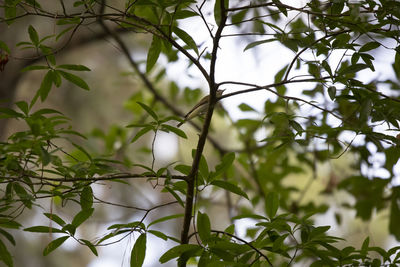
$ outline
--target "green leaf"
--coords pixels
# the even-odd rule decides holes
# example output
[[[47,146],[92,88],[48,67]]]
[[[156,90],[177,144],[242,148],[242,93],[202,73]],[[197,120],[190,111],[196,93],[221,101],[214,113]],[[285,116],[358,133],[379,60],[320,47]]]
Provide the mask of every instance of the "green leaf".
[[[399,161],[400,157],[400,151],[399,147],[396,147],[392,146],[394,147],[389,147],[386,149],[385,150],[386,161],[385,162],[385,168],[389,170],[393,169],[394,165]]]
[[[224,240],[220,240],[222,241],[214,242],[210,243],[209,246],[211,247],[211,251],[213,251],[219,256],[226,261],[231,261],[233,258],[233,253],[237,254],[241,254],[250,250],[252,249],[248,246],[244,244],[240,244]]]
[[[52,213],[44,213],[45,216],[51,220],[55,222],[59,225],[63,227],[64,226],[66,225],[66,222],[61,218],[57,215]]]
[[[17,112],[14,110],[10,108],[8,108],[0,107],[0,118],[22,118],[25,116],[21,113]]]
[[[177,193],[172,189],[168,187],[164,187],[165,190],[169,192],[169,193],[173,195],[173,196],[178,202],[182,207],[184,207],[184,203]]]
[[[11,219],[5,218],[1,218],[0,216],[0,228],[6,228],[15,229],[19,229],[21,226],[21,224]]]
[[[372,50],[377,48],[381,46],[381,44],[380,43],[373,41],[375,42],[371,42],[367,43],[360,48],[359,51],[360,52],[364,52]]]
[[[361,53],[360,55],[363,60],[368,67],[373,71],[375,71],[375,68],[373,64],[374,57],[373,57],[369,54],[365,53]]]
[[[286,8],[279,0],[272,0],[273,4],[274,2],[277,7],[278,7],[279,11],[287,17],[288,15]]]
[[[98,253],[96,248],[90,241],[83,239],[79,239],[79,241],[83,242],[92,252],[95,256],[98,256]]]
[[[220,25],[222,15],[221,4],[221,0],[217,0],[215,1],[214,10],[214,17],[215,21],[218,26]],[[223,0],[225,5],[224,6],[226,10],[229,6],[229,0]]]
[[[154,129],[153,128],[152,126],[148,126],[144,128],[139,131],[134,137],[131,142],[132,143],[139,139],[141,136]]]
[[[13,267],[13,261],[12,257],[7,248],[1,239],[0,240],[0,260],[4,262],[8,267]]]
[[[175,214],[167,216],[154,220],[155,221],[152,221],[149,225],[148,223],[148,228],[150,228],[150,226],[166,221],[173,219],[179,218],[184,216],[184,214]]]
[[[52,70],[51,70],[47,72],[42,82],[38,92],[40,96],[42,102],[45,101],[51,89],[53,81],[53,75]]]
[[[354,53],[353,54],[351,58],[351,61],[350,61],[352,65],[356,64],[359,60],[360,58],[360,54],[356,52]]]
[[[4,42],[0,40],[0,49],[6,51],[9,55],[11,53],[10,49],[8,47]]]
[[[53,73],[54,74],[53,77],[53,81],[56,86],[56,87],[60,87],[60,86],[62,83],[62,79],[59,71],[58,70],[54,70]]]
[[[6,5],[4,5],[4,15],[7,20],[6,23],[9,25],[15,21],[16,20],[12,19],[16,17],[16,2],[12,1],[5,1]],[[3,8],[3,5],[2,6]]]
[[[279,33],[277,36],[281,36],[281,34],[285,34],[285,30],[282,29],[275,24],[274,23],[270,23],[266,21],[258,21],[261,23],[266,25],[271,28],[274,32]]]
[[[213,262],[211,259],[211,252],[210,252],[206,250],[202,252],[200,257],[198,261],[198,266],[211,266],[210,264],[214,264],[213,266],[217,266],[217,267],[221,266],[222,267],[223,263],[221,262],[219,262],[219,263],[215,261]],[[225,261],[224,263],[226,263]],[[233,264],[232,266],[234,266]]]
[[[39,40],[39,43],[42,43],[46,40],[54,37],[55,36],[53,33],[52,35],[48,35]]]
[[[199,14],[195,12],[187,10],[177,10],[175,13],[175,14],[174,18],[178,20],[179,19],[184,19],[195,16],[199,16]]]
[[[62,230],[65,231],[67,231],[69,233],[73,236],[75,234],[76,230],[76,226],[75,226],[71,224],[65,224],[67,225],[63,226]]]
[[[63,78],[80,87],[86,90],[90,90],[90,89],[86,82],[81,78],[75,75],[64,71],[58,70],[58,71],[63,77]]]
[[[57,88],[61,86],[60,85],[62,84],[62,81],[60,73],[58,70],[54,70],[52,71],[53,73],[53,82],[56,86]]]
[[[304,130],[300,124],[294,120],[289,120],[289,123],[292,128],[296,130],[297,133],[301,133],[305,131]]]
[[[284,77],[284,73],[285,74],[288,67],[287,65],[285,66],[275,75],[274,80],[275,83],[281,82],[283,77]]]
[[[241,189],[237,186],[229,182],[220,180],[214,180],[216,181],[212,181],[210,184],[224,189],[233,193],[244,197],[247,199],[249,199],[246,193]]]
[[[90,69],[85,66],[81,65],[68,64],[65,64],[57,66],[57,68],[60,68],[69,70],[78,71],[90,71]]]
[[[365,257],[368,252],[369,244],[369,237],[367,237],[367,239],[366,237],[364,241],[363,241],[360,253]]]
[[[278,210],[279,206],[279,196],[277,192],[269,192],[267,196],[265,202],[266,214],[267,214],[269,218],[273,218],[276,214]]]
[[[80,202],[80,203],[82,210],[88,209],[92,208],[93,204],[93,193],[92,189],[89,184],[88,186],[85,186],[81,193]]]
[[[342,11],[344,7],[344,1],[332,1],[331,9],[331,13],[334,14],[341,14]]]
[[[315,238],[320,236],[326,232],[330,229],[330,226],[321,226],[313,228],[309,235],[310,240],[311,239],[315,239]]]
[[[70,31],[76,28],[76,26],[70,26],[66,28],[57,34],[56,39],[55,37],[56,42],[64,35]],[[59,24],[57,23],[61,20],[58,20],[56,24]]]
[[[81,18],[77,17],[73,17],[71,18],[61,19],[57,20],[56,24],[59,25],[75,24],[79,24],[81,20]]]
[[[207,162],[205,157],[203,156],[205,155],[201,155],[201,157],[199,165],[199,171],[202,176],[204,179],[208,178],[209,174],[209,170]],[[194,158],[194,153],[193,156]],[[193,151],[195,151],[194,149]]]
[[[191,244],[182,244],[184,245],[179,245],[172,248],[163,254],[159,259],[160,263],[165,263],[174,258],[176,258],[180,256],[184,253],[188,252],[195,253],[202,250],[202,247],[197,245]]]
[[[233,12],[232,17],[231,15],[231,20],[232,24],[238,24],[242,23],[242,22],[244,19],[246,15],[249,11],[248,9],[243,9],[245,10],[242,10],[238,12]]]
[[[52,49],[53,48],[43,45],[39,45],[39,48],[45,56],[47,60],[51,65],[55,65],[56,63],[55,57],[54,54],[55,54]]]
[[[146,227],[142,222],[138,221],[136,221],[132,222],[123,224],[115,224],[108,227],[107,230],[114,229],[134,229],[132,228],[139,229],[146,229]]]
[[[31,24],[28,28],[28,32],[30,37],[30,39],[35,47],[38,47],[39,43],[39,37],[37,32]]]
[[[349,42],[350,44],[351,35],[347,33],[342,33],[344,34],[337,35],[332,43],[332,48],[337,48],[335,49],[342,48],[348,47]]]
[[[139,104],[149,115],[153,117],[154,120],[158,121],[158,117],[156,113],[152,110],[152,108],[141,102],[137,102],[137,104]]]
[[[116,236],[116,233],[112,232],[104,236],[99,240],[96,242],[96,245],[98,245],[107,240]]]
[[[16,244],[16,242],[14,238],[11,234],[6,231],[2,229],[0,229],[0,234],[1,234],[8,240],[9,240],[10,243],[15,246]]]
[[[397,53],[396,51],[394,63],[393,62],[392,67],[394,71],[397,78],[400,79],[400,52],[398,51]],[[399,49],[400,51],[400,47],[399,45]]]
[[[130,267],[141,267],[143,264],[145,258],[146,250],[146,240],[147,238],[146,233],[144,233],[139,236],[134,245],[131,252]]]
[[[295,52],[297,52],[299,48],[299,40],[291,38],[289,38],[286,36],[282,38],[280,40],[282,44],[291,50]]]
[[[336,87],[334,86],[330,86],[328,89],[328,94],[331,100],[334,100],[336,96]]]
[[[142,123],[138,124],[130,124],[125,127],[129,128],[140,128],[148,126],[150,124],[145,123]]]
[[[191,166],[187,165],[180,164],[176,166],[175,165],[174,169],[185,175],[188,175],[189,174],[191,170]]]
[[[215,172],[212,174],[212,178],[216,177],[225,172],[230,168],[233,163],[235,159],[235,152],[225,153],[220,164],[217,165],[216,168]]]
[[[241,111],[246,112],[258,112],[255,109],[247,104],[243,103],[242,103],[238,106]]]
[[[149,230],[146,232],[153,234],[153,235],[158,237],[159,238],[164,240],[165,241],[169,240],[168,239],[168,236],[163,233],[159,231],[153,230]]]
[[[86,209],[81,211],[77,214],[76,214],[71,223],[73,226],[77,227],[83,223],[85,221],[93,214],[94,210],[94,208],[89,208],[91,209]]]
[[[373,102],[372,101],[369,97],[368,99],[364,99],[366,100],[362,102],[361,106],[360,117],[360,121],[364,123],[365,122],[369,119],[371,114]]]
[[[47,166],[51,161],[51,156],[49,152],[42,146],[40,146],[40,158],[43,166]]]
[[[358,72],[364,69],[368,68],[368,65],[359,63],[359,64],[350,65],[350,66],[343,68],[345,69],[340,70],[338,74],[339,76],[342,75],[354,73]]]
[[[271,42],[277,41],[279,39],[273,38],[272,39],[268,39],[256,41],[248,44],[244,49],[243,51],[245,51],[255,47],[259,45]]]
[[[199,54],[199,53],[197,45],[193,38],[186,32],[181,29],[177,28],[179,27],[175,27],[174,26],[173,31],[180,39],[187,44],[189,48],[193,49],[198,56]]]
[[[16,104],[21,111],[26,115],[28,115],[29,111],[29,106],[27,102],[23,101],[20,101],[16,102]]]
[[[199,234],[200,238],[204,245],[205,244],[206,244],[211,235],[211,226],[209,218],[207,215],[200,212],[198,212],[197,223],[197,230]]]
[[[224,233],[225,232],[229,234],[232,234],[232,236],[235,232],[235,224],[233,224],[229,225],[226,229],[225,227]]]
[[[172,125],[163,124],[162,127],[166,129],[162,130],[164,129],[161,130],[168,132],[172,132],[181,137],[185,139],[187,139],[187,136],[184,131],[183,131],[178,128],[171,126]]]
[[[72,143],[72,145],[84,154],[88,159],[88,160],[92,161],[92,158],[90,154],[81,146],[75,143]]]
[[[387,253],[383,248],[379,247],[371,247],[367,250],[377,252],[379,254],[383,257],[385,257],[383,258],[387,257]],[[374,266],[382,266],[380,265],[371,265]]]
[[[151,71],[158,59],[161,52],[161,46],[162,44],[160,38],[155,35],[153,35],[153,38],[150,47],[148,51],[147,58],[146,71],[147,73]]]
[[[28,193],[23,186],[18,183],[14,183],[14,190],[22,201],[26,207],[30,209],[32,205],[31,200],[34,198],[29,194]]]
[[[16,194],[17,192],[17,194],[21,200],[25,200],[30,198],[31,197],[28,193],[23,186],[18,183],[14,183],[14,190]]]
[[[70,236],[63,236],[50,242],[44,250],[43,252],[43,256],[45,256],[47,255],[64,243],[69,237]]]
[[[45,233],[66,233],[60,229],[55,228],[46,226],[33,226],[35,227],[31,227],[23,229],[23,230],[28,232]]]
[[[62,114],[60,111],[52,109],[46,108],[42,109],[40,109],[33,113],[32,112],[32,116],[39,116],[47,114],[59,114],[63,115]]]
[[[35,48],[33,47],[31,42],[18,42],[16,45],[16,47],[25,46],[23,49],[28,48]]]
[[[321,65],[322,65],[323,68],[328,72],[330,76],[334,76],[333,75],[332,71],[327,61],[325,60],[323,60]]]
[[[286,239],[289,234],[284,234],[280,236],[273,241],[273,250],[276,251],[280,250],[284,244],[284,240]]]
[[[400,240],[400,229],[399,225],[400,219],[400,187],[398,186],[397,186],[392,189],[391,202],[390,212],[389,225],[389,230],[391,234],[393,234],[398,241]]]

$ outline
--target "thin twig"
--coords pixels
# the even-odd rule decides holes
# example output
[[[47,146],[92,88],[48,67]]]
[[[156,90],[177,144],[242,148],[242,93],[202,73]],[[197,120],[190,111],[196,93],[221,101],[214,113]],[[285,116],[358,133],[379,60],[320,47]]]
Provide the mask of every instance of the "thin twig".
[[[274,266],[273,265],[269,258],[263,253],[258,249],[255,247],[249,242],[237,236],[223,231],[215,230],[211,230],[211,232],[218,233],[229,236],[236,239],[250,247],[254,250],[267,261],[270,266]]]

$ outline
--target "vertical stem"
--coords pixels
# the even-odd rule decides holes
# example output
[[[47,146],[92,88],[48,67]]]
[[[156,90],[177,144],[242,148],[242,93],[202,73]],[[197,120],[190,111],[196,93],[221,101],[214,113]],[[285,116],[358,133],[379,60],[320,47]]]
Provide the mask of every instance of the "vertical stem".
[[[189,232],[192,216],[194,195],[197,175],[200,161],[207,137],[212,116],[216,101],[216,92],[218,88],[217,84],[215,82],[215,72],[217,53],[219,47],[219,43],[223,29],[226,23],[227,17],[225,7],[225,0],[220,0],[221,19],[217,31],[213,40],[213,49],[211,54],[212,56],[210,64],[210,71],[209,88],[210,92],[209,103],[207,113],[199,139],[195,156],[193,162],[191,170],[187,178],[187,190],[183,228],[181,234],[181,244],[187,244],[189,241]],[[178,262],[178,266],[185,267],[187,259],[181,257]]]

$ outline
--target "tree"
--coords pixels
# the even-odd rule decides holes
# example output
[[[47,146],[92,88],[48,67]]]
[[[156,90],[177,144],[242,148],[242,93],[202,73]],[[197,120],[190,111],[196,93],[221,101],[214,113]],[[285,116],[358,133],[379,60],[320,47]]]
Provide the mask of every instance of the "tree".
[[[341,237],[328,234],[329,226],[314,224],[315,215],[327,213],[328,204],[315,201],[301,202],[303,196],[309,193],[310,186],[288,185],[288,178],[311,176],[309,184],[317,179],[317,171],[325,163],[332,163],[344,157],[349,157],[349,175],[330,170],[330,179],[323,193],[330,194],[334,191],[345,191],[354,197],[354,204],[340,203],[364,220],[369,220],[375,211],[387,210],[389,217],[389,232],[399,241],[400,233],[397,223],[400,219],[398,175],[400,101],[398,97],[400,70],[400,48],[399,44],[400,2],[385,0],[335,1],[323,2],[316,0],[293,4],[277,0],[259,1],[127,0],[123,5],[117,1],[60,1],[59,5],[50,7],[34,0],[19,1],[3,0],[1,22],[8,25],[7,31],[12,31],[15,23],[27,17],[52,22],[53,30],[39,29],[33,25],[26,25],[26,33],[12,50],[6,40],[0,42],[0,64],[2,72],[16,59],[17,49],[34,52],[36,63],[23,68],[23,72],[41,72],[44,76],[31,101],[8,100],[7,105],[0,109],[1,118],[22,121],[26,126],[23,131],[15,131],[0,144],[0,167],[3,193],[1,201],[0,258],[7,266],[13,266],[13,260],[7,246],[16,245],[10,229],[18,229],[28,232],[58,234],[44,249],[45,256],[69,240],[74,240],[98,255],[97,249],[135,235],[136,240],[131,250],[130,266],[141,266],[146,255],[147,239],[149,235],[176,242],[175,246],[165,252],[158,261],[165,263],[177,258],[179,267],[191,262],[203,266],[271,266],[301,264],[316,266],[394,266],[399,263],[398,246],[388,250],[371,245],[367,236],[360,248],[340,245]],[[108,36],[116,45],[151,97],[136,94],[135,117],[127,127],[121,124],[112,138],[101,132],[95,135],[106,144],[103,152],[89,150],[85,139],[91,137],[69,127],[68,120],[59,110],[39,107],[54,89],[68,82],[87,91],[90,87],[79,73],[90,71],[88,67],[73,62],[58,64],[57,55],[88,25],[98,25],[102,37]],[[244,77],[222,80],[218,67],[226,42],[237,44],[233,38],[248,42],[243,52],[262,54],[269,46],[279,44],[291,57],[281,68],[261,83],[245,81]],[[187,64],[188,73],[195,70],[207,84],[209,103],[204,119],[187,121],[191,127],[176,128],[185,113],[199,98],[199,90],[179,88],[179,83],[172,81],[166,91],[166,70],[172,62]],[[93,192],[96,185],[106,182],[131,186],[146,180],[161,195],[167,194],[172,200],[150,207],[116,203],[98,196]],[[199,134],[190,163],[173,162],[157,167],[154,143],[161,132],[173,134],[184,140],[192,126]],[[141,211],[139,220],[125,221],[110,225],[95,241],[78,231],[99,210],[100,204]],[[245,119],[229,118],[229,112],[223,112],[218,125],[212,118],[218,103],[234,97],[251,95],[261,91],[268,97],[261,112],[245,101],[238,106]],[[34,209],[43,198],[60,207],[78,209],[70,220],[54,210],[42,212],[51,224],[22,227],[18,217],[28,209]],[[122,35],[151,35],[145,63],[137,62]],[[232,221],[220,229],[208,214],[214,198],[226,207]],[[146,138],[152,138],[144,161],[127,154],[126,149]],[[182,219],[182,230],[179,236],[154,229],[155,224]],[[397,76],[382,79],[377,70],[377,61],[386,50],[390,55],[384,62]],[[147,220],[148,214],[179,204],[182,212],[162,215],[151,221]],[[255,223],[248,228],[246,237],[238,235],[235,228],[245,217]],[[234,135],[235,148],[228,143],[226,138],[215,138],[225,127]],[[207,35],[205,39],[189,30],[192,22],[202,26]],[[385,158],[379,166],[381,173],[372,172],[378,163],[372,158],[376,152]],[[204,153],[205,144],[212,146],[213,155]],[[217,89],[228,89],[223,96],[216,96]],[[161,56],[167,64],[156,64]],[[335,217],[340,223],[340,213]]]

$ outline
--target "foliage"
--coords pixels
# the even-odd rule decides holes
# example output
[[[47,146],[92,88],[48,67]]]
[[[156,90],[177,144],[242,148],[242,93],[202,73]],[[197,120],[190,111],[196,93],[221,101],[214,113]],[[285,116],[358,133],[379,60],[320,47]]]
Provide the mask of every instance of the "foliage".
[[[19,1],[3,0],[0,22],[9,25],[7,30],[12,31],[14,23],[26,16],[53,21],[57,30],[46,33],[32,25],[26,26],[26,34],[14,49],[7,46],[7,40],[0,40],[1,70],[5,69],[18,49],[32,51],[39,63],[27,66],[21,72],[43,72],[43,79],[31,101],[16,101],[15,106],[0,108],[0,118],[21,121],[26,130],[13,132],[0,146],[0,176],[2,187],[0,229],[0,259],[6,266],[14,266],[8,245],[18,246],[9,230],[21,229],[27,232],[57,234],[56,238],[44,247],[43,255],[47,255],[71,238],[98,256],[97,248],[131,236],[137,237],[131,251],[130,266],[142,266],[150,245],[148,235],[177,243],[160,257],[160,264],[176,259],[180,267],[190,262],[203,266],[288,266],[298,263],[314,266],[394,266],[400,263],[399,246],[388,250],[371,245],[367,236],[360,249],[349,245],[342,248],[343,239],[327,233],[330,227],[316,225],[313,220],[317,214],[324,214],[328,208],[326,204],[315,201],[305,203],[295,196],[306,194],[309,187],[302,189],[284,182],[290,177],[316,176],[318,165],[346,156],[354,156],[351,175],[333,173],[324,193],[330,194],[335,190],[346,191],[355,198],[354,204],[343,204],[364,220],[369,220],[375,211],[388,209],[390,234],[400,241],[400,232],[396,225],[400,220],[400,191],[395,179],[399,156],[400,79],[400,2],[390,0],[328,1],[315,0],[289,4],[277,0],[263,1],[126,0],[124,6],[105,0],[62,1],[54,11],[39,1],[31,0]],[[69,40],[84,27],[96,23],[112,39],[151,95],[151,100],[137,95],[137,106],[131,109],[138,115],[126,128],[122,125],[109,135],[102,133],[95,135],[105,143],[105,153],[96,153],[86,148],[87,135],[71,129],[68,118],[58,110],[38,107],[40,101],[44,103],[51,92],[65,82],[86,90],[91,88],[79,74],[91,69],[73,62],[57,65],[57,53],[68,47],[58,45]],[[187,108],[198,100],[199,90],[182,89],[172,80],[168,93],[160,84],[166,80],[164,67],[157,64],[160,56],[170,62],[188,62],[188,69],[197,69],[208,86],[209,106],[201,128],[195,120],[189,123],[201,132],[190,163],[174,162],[156,170],[154,144],[159,132],[172,133],[180,139],[188,139],[186,132],[174,126],[186,106],[174,104],[188,102]],[[83,238],[77,230],[94,215],[99,204],[114,204],[94,196],[93,187],[102,182],[132,184],[139,179],[146,179],[171,197],[172,201],[149,208],[137,208],[146,213],[138,220],[113,224],[94,241]],[[248,41],[243,53],[260,51],[278,43],[294,56],[273,75],[273,82],[261,84],[245,82],[239,77],[235,80],[217,80],[218,55],[224,48],[220,43],[234,37]],[[270,96],[261,112],[245,102],[238,106],[247,118],[229,121],[229,127],[238,137],[239,149],[231,149],[210,130],[211,120],[217,101],[257,91]],[[17,217],[26,209],[35,209],[40,199],[49,199],[62,207],[79,206],[79,210],[71,220],[53,212],[42,213],[54,224],[22,228]],[[138,63],[119,34],[121,28],[128,34],[147,33],[151,36],[145,63]],[[226,193],[225,206],[232,215],[224,230],[217,230],[207,211],[214,195],[221,191]],[[151,163],[138,162],[125,153],[122,161],[115,156],[123,151],[115,149],[114,143],[122,140],[124,147],[137,144],[145,136],[152,136],[148,157]],[[384,80],[373,74],[377,69],[375,57],[380,56],[379,51],[389,51],[394,59],[389,61],[396,77]],[[154,224],[183,218],[181,237],[157,230]],[[146,217],[151,212],[175,204],[182,206],[182,212],[148,222]],[[186,27],[191,22],[200,23],[208,33],[208,40],[201,40]],[[370,175],[368,170],[375,168],[374,153],[380,153],[386,157],[380,168],[385,170],[385,175]],[[238,236],[236,228],[244,218],[253,222],[245,237]],[[210,143],[220,158],[215,162],[203,152],[206,143]],[[239,88],[217,99],[218,88]],[[221,132],[225,122],[212,128]]]

